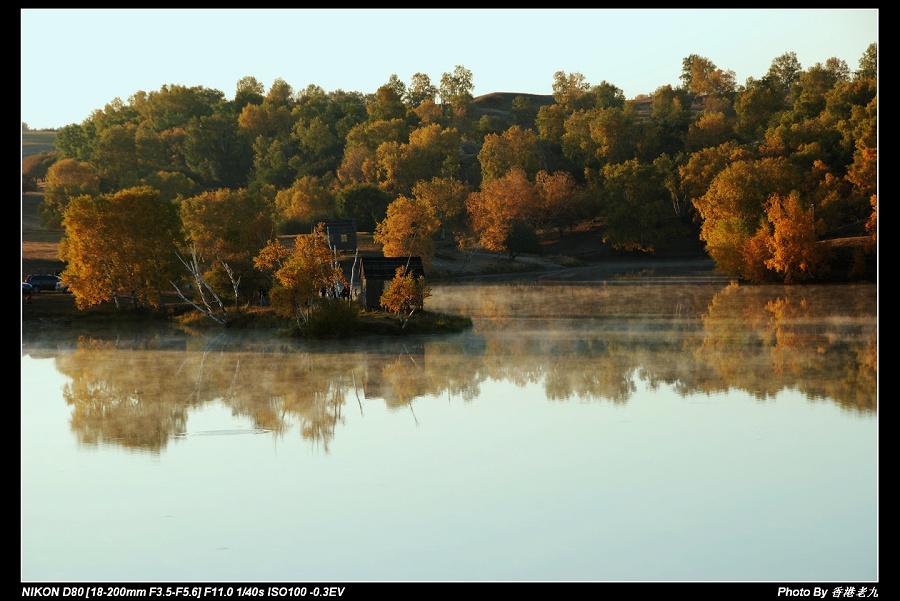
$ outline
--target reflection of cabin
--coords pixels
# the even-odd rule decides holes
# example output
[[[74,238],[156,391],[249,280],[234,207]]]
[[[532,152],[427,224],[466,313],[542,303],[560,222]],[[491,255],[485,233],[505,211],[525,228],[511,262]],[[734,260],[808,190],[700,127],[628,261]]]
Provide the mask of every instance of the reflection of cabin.
[[[357,249],[357,232],[356,221],[353,219],[334,219],[323,221],[329,247],[334,251],[353,251]]]
[[[407,273],[411,273],[415,277],[424,276],[424,268],[421,257],[360,257],[359,271],[362,289],[359,298],[360,304],[367,309],[380,308],[380,297],[387,288],[390,282],[395,276],[397,267],[409,268]]]

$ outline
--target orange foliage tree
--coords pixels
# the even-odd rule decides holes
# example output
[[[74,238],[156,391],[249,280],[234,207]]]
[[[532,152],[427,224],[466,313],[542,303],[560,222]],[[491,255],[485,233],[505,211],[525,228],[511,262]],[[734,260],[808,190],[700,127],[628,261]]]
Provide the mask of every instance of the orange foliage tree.
[[[768,244],[772,256],[765,261],[765,265],[783,276],[785,283],[797,283],[813,278],[827,265],[827,255],[817,242],[820,226],[815,220],[812,208],[803,205],[798,192],[794,191],[786,196],[774,194],[768,200],[766,206],[766,215],[773,228]]]
[[[401,195],[388,206],[387,215],[376,227],[373,238],[376,243],[382,244],[384,255],[389,257],[420,256],[424,264],[428,265],[435,252],[435,244],[434,237],[440,226],[440,223],[428,205],[421,201]]]

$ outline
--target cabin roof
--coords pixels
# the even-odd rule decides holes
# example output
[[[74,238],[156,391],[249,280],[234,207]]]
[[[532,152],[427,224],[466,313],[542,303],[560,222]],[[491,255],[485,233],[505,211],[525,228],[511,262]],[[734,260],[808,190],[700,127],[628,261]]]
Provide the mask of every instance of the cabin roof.
[[[394,278],[397,267],[408,267],[414,277],[424,276],[424,266],[421,257],[414,256],[412,257],[365,257],[361,258],[361,270],[362,276],[368,279],[378,279],[389,280]]]

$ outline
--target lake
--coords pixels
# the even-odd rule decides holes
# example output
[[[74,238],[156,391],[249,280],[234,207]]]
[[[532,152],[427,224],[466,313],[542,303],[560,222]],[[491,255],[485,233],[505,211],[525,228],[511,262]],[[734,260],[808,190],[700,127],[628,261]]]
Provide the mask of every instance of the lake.
[[[256,333],[213,330],[199,336],[173,331],[92,333],[41,327],[23,332],[21,420],[21,577],[23,581],[167,582],[556,581],[744,581],[861,582],[878,580],[878,469],[877,286],[738,286],[706,269],[690,272],[593,270],[572,270],[548,277],[433,284],[427,309],[471,315],[475,327],[459,335],[302,342]]]

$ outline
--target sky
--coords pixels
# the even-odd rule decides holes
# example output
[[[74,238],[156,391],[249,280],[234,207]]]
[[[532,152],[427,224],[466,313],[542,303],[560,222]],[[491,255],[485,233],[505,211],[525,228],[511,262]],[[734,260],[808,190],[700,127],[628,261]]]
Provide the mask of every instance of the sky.
[[[707,58],[721,69],[734,72],[737,84],[764,76],[774,59],[792,51],[805,69],[834,57],[844,60],[852,71],[870,44],[878,42],[879,9],[227,9],[21,9],[21,119],[32,129],[56,128],[83,121],[117,97],[125,102],[138,91],[153,92],[165,85],[201,86],[221,91],[230,100],[241,77],[254,76],[267,90],[278,77],[299,91],[313,84],[324,90],[373,93],[394,75],[408,85],[415,73],[425,73],[437,87],[443,75],[461,66],[473,73],[474,96],[497,92],[551,95],[555,72],[581,73],[588,84],[612,83],[629,99],[666,85],[679,86],[683,58],[694,54]]]

